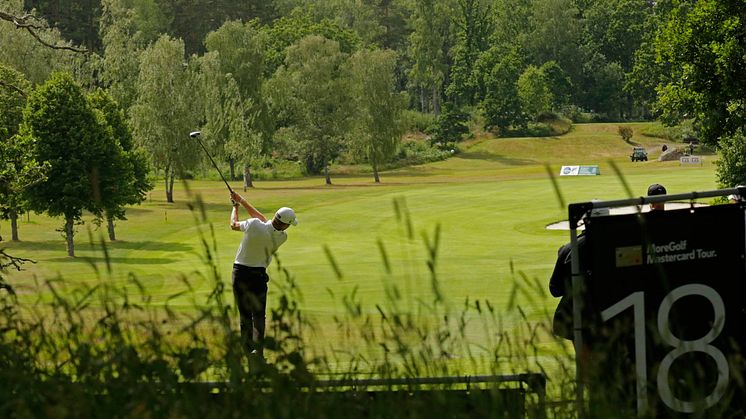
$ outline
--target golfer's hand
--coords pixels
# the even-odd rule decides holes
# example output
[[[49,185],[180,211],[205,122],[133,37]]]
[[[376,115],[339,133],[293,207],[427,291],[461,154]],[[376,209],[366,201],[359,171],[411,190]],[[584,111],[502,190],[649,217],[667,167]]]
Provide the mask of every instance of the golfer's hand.
[[[232,191],[230,197],[231,195],[231,201],[237,204],[243,201],[243,199],[239,194],[234,191]]]

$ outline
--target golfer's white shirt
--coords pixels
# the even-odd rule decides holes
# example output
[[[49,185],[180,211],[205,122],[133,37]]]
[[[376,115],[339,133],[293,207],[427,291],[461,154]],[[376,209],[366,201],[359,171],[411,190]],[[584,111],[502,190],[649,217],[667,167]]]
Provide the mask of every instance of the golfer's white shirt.
[[[282,244],[287,240],[287,236],[286,232],[277,230],[272,226],[272,220],[263,222],[256,218],[251,218],[240,223],[240,230],[244,233],[235,258],[235,263],[251,267],[267,267],[271,261],[273,255]]]

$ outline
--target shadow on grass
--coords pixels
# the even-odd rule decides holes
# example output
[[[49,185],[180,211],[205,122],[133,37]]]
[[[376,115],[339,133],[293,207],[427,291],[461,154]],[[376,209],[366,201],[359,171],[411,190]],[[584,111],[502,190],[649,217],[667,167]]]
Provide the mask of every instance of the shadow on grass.
[[[194,246],[185,243],[175,242],[149,241],[136,242],[120,241],[106,243],[107,248],[114,250],[118,249],[135,250],[152,250],[176,252],[188,252],[194,250]],[[54,240],[28,242],[15,242],[13,248],[17,249],[32,250],[59,250],[63,251],[67,248],[64,239]],[[99,244],[93,245],[89,243],[76,244],[76,251],[85,251],[100,250]]]
[[[469,160],[482,160],[494,162],[512,166],[516,166],[536,164],[538,163],[534,160],[529,159],[525,159],[509,158],[504,156],[491,153],[483,151],[479,151],[475,152],[468,152],[457,155],[461,158]]]
[[[108,257],[100,256],[102,257],[79,256],[75,258],[63,257],[48,259],[49,262],[70,262],[74,263],[77,262],[87,264],[95,263],[96,264],[105,264],[107,261],[113,264],[131,264],[135,265],[139,264],[150,265],[164,265],[177,262],[180,260],[176,258],[143,258],[121,257]]]

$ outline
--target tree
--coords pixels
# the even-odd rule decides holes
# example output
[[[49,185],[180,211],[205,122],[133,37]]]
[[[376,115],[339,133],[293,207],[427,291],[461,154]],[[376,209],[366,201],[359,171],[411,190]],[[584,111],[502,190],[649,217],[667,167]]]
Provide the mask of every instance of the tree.
[[[619,126],[618,128],[618,132],[619,134],[625,142],[629,143],[631,140],[633,136],[633,130],[631,127],[625,126]]]
[[[517,90],[517,81],[521,74],[523,65],[521,56],[516,46],[504,52],[493,46],[480,60],[479,66],[485,69],[483,73],[486,95],[481,105],[485,118],[485,124],[488,129],[495,128],[502,131],[512,126],[517,127],[525,126],[527,121]]]
[[[64,229],[68,256],[74,257],[74,224],[80,221],[83,211],[87,210],[96,215],[100,215],[103,209],[99,179],[99,173],[105,172],[105,166],[109,163],[111,136],[99,121],[95,112],[87,100],[80,86],[66,73],[53,73],[49,80],[35,90],[29,97],[24,112],[20,135],[28,136],[31,142],[30,148],[38,161],[48,163],[49,167],[46,180],[29,186],[24,193],[32,210],[48,213],[52,217],[63,216],[65,221]]]
[[[647,0],[597,0],[590,3],[589,7],[583,11],[584,23],[587,33],[587,42],[593,42],[597,47],[599,52],[605,56],[609,61],[619,63],[626,73],[632,70],[635,53],[639,48],[646,34],[646,22],[653,12],[654,2]]]
[[[718,149],[720,157],[716,163],[717,167],[716,172],[719,185],[724,188],[734,187],[740,185],[746,185],[746,137],[744,137],[743,130],[739,129],[734,135],[724,138],[719,142]]]
[[[592,52],[583,65],[583,76],[578,87],[583,94],[576,97],[576,103],[589,110],[610,116],[621,116],[624,103],[623,91],[625,74],[620,64],[615,62],[610,62],[600,53]]]
[[[410,44],[408,52],[413,64],[409,72],[409,82],[419,90],[420,112],[426,112],[430,110],[436,115],[440,114],[441,91],[447,69],[445,58],[445,31],[447,27],[443,21],[447,15],[443,14],[443,8],[438,0],[416,0],[412,23],[414,30],[409,38]],[[426,95],[429,91],[430,98],[429,105]]]
[[[574,5],[572,0],[535,0],[533,6],[533,12],[529,22],[531,31],[526,38],[526,51],[531,62],[537,66],[549,61],[555,61],[571,78],[574,82],[581,79],[582,65],[583,61],[579,47],[582,37],[582,26],[578,17],[579,11]]]
[[[9,219],[11,224],[11,241],[20,241],[17,221],[19,216],[25,209],[27,204],[24,195],[25,191],[32,185],[45,180],[48,165],[40,165],[35,159],[32,153],[31,142],[28,136],[15,135],[3,140],[0,149],[0,159],[3,163],[0,167],[0,218]],[[6,132],[4,129],[0,129],[0,133]]]
[[[310,174],[324,173],[326,184],[331,184],[329,165],[342,149],[342,141],[347,132],[351,111],[350,100],[342,73],[342,66],[346,58],[341,51],[337,42],[312,34],[288,49],[285,65],[278,70],[266,89],[273,111],[277,115],[279,127],[285,127],[284,133],[290,138],[292,147]]]
[[[164,35],[143,52],[137,86],[138,96],[131,110],[131,116],[133,123],[133,135],[136,140],[148,153],[155,168],[163,171],[167,202],[173,203],[173,186],[176,175],[195,167],[201,159],[202,154],[194,152],[194,145],[189,142],[188,132],[198,126],[199,115],[197,99],[193,95],[195,88],[194,76],[185,60],[183,42]]]
[[[23,213],[23,200],[22,193],[28,185],[42,179],[43,173],[31,154],[28,145],[28,139],[17,135],[23,116],[23,109],[26,103],[27,94],[31,91],[31,85],[22,74],[10,68],[0,65],[0,107],[3,111],[0,115],[0,167],[0,218],[9,219],[11,223],[11,236],[13,241],[19,240],[17,220],[19,215]]]
[[[682,2],[677,4],[656,42],[657,58],[670,66],[667,78],[658,88],[659,99],[658,106],[667,122],[674,123],[683,118],[694,118],[701,126],[701,141],[713,144],[735,133],[746,124],[746,108],[742,103],[746,93],[746,79],[743,68],[743,58],[746,54],[746,39],[742,36],[746,30],[746,11],[741,3],[719,0],[704,0],[696,2]]]
[[[205,44],[209,52],[216,53],[217,66],[206,65],[204,69],[205,83],[214,86],[206,91],[206,104],[208,141],[214,140],[220,142],[224,156],[231,164],[231,177],[234,177],[234,162],[244,163],[244,188],[253,186],[250,168],[264,154],[268,151],[273,128],[273,121],[263,94],[265,58],[266,33],[260,30],[255,24],[230,21],[208,35]]]
[[[310,16],[297,8],[288,16],[284,16],[275,21],[270,27],[264,27],[267,43],[265,53],[265,76],[271,76],[282,65],[287,56],[289,47],[298,43],[304,38],[312,35],[316,35],[337,42],[339,50],[345,54],[350,54],[359,48],[361,41],[355,32],[328,19],[323,19],[318,22],[312,20]]]
[[[539,69],[546,79],[551,93],[552,110],[557,109],[569,104],[573,88],[572,82],[570,78],[560,66],[554,61],[550,61],[543,64]]]
[[[438,117],[432,129],[428,132],[431,136],[430,140],[432,144],[436,144],[441,148],[450,147],[450,144],[461,141],[464,135],[469,133],[469,128],[467,124],[469,117],[467,113],[460,109],[453,108],[451,104],[446,103],[443,112]]]
[[[42,45],[46,48],[53,49],[68,50],[76,52],[85,52],[86,50],[72,46],[69,42],[60,42],[59,31],[50,31],[45,19],[39,17],[34,13],[27,13],[23,11],[25,1],[17,0],[7,0],[3,10],[0,10],[0,21],[10,22],[15,28],[24,32],[34,38],[34,42]],[[58,39],[51,39],[52,37]]]
[[[458,11],[454,20],[457,30],[457,39],[452,51],[453,61],[450,71],[451,82],[446,91],[450,99],[454,101],[459,105],[473,104],[477,98],[478,90],[478,81],[474,73],[474,65],[481,53],[488,49],[488,39],[492,29],[490,18],[491,14],[490,6],[484,0],[458,0]]]
[[[132,205],[139,204],[145,200],[146,194],[153,186],[148,178],[149,167],[146,156],[142,150],[135,149],[132,135],[123,111],[110,95],[99,89],[89,95],[89,100],[93,108],[101,112],[104,124],[111,132],[112,141],[108,149],[110,163],[101,168],[99,174],[102,205],[107,223],[107,229],[110,241],[116,240],[114,225],[114,219],[125,220],[125,205]]]
[[[379,167],[394,156],[400,143],[403,132],[401,121],[401,113],[406,105],[406,97],[395,91],[396,54],[392,51],[370,50],[363,49],[352,55],[348,62],[355,112],[352,119],[353,123],[352,135],[356,144],[365,154],[372,166],[375,182],[380,184]]]
[[[139,70],[140,56],[147,45],[155,41],[160,33],[164,32],[167,25],[166,19],[160,11],[154,0],[141,0],[134,2],[126,0],[102,0],[102,16],[100,22],[100,35],[103,46],[103,59],[101,71],[101,80],[115,101],[126,111],[134,104]]]
[[[523,108],[530,118],[535,119],[540,113],[551,110],[551,106],[553,99],[548,81],[542,70],[530,64],[520,76],[517,81],[517,92]]]
[[[0,57],[0,63],[15,69],[25,75],[28,80],[35,84],[43,83],[54,70],[72,69],[72,64],[76,59],[77,52],[83,50],[73,47],[69,41],[64,41],[56,29],[51,29],[45,20],[23,10],[23,0],[5,0],[0,7]]]
[[[256,162],[262,153],[262,134],[254,129],[257,116],[251,110],[256,108],[250,98],[243,100],[239,86],[232,73],[222,73],[218,52],[209,52],[199,59],[201,85],[202,89],[200,95],[203,99],[205,122],[203,129],[206,138],[205,142],[216,155],[224,158],[230,162],[231,166],[230,177],[234,178],[234,163],[239,162],[244,164],[244,190],[249,187],[253,187],[250,169],[252,162]]]

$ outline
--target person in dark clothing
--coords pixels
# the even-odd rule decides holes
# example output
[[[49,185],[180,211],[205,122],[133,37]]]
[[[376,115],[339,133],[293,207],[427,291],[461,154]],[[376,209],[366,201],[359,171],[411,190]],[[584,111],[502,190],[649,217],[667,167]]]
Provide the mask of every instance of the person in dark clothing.
[[[667,189],[662,185],[656,183],[652,184],[648,187],[647,196],[667,195]],[[650,210],[653,211],[665,210],[665,203],[661,202],[662,203],[653,203],[649,204],[650,206]]]

